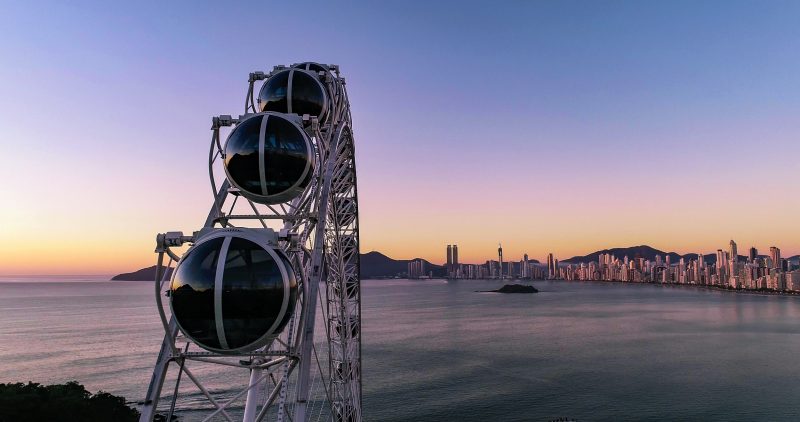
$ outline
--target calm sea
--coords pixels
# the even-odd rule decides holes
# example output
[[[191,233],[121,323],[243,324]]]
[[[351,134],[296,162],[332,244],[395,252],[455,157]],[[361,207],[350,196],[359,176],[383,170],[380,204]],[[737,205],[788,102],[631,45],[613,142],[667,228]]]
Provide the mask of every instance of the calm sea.
[[[565,417],[580,420],[800,420],[800,298],[739,294],[690,288],[571,282],[535,282],[539,295],[507,295],[473,292],[500,287],[501,283],[490,281],[419,281],[395,280],[363,282],[364,417],[376,421],[537,421]],[[155,310],[152,283],[87,281],[72,279],[0,279],[0,382],[33,381],[47,383],[77,380],[93,391],[101,389],[135,401],[143,398],[163,333]],[[227,380],[222,375],[214,390],[224,392]]]

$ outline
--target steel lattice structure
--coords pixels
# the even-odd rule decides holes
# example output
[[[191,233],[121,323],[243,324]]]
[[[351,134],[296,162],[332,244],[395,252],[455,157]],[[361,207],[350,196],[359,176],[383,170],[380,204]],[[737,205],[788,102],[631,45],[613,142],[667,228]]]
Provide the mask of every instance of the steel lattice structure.
[[[244,114],[236,118],[226,115],[212,117],[212,138],[209,151],[208,167],[214,199],[203,229],[188,236],[178,231],[158,234],[156,251],[158,255],[155,289],[158,309],[166,332],[141,411],[141,421],[151,421],[159,414],[170,418],[177,410],[187,408],[201,420],[234,420],[232,413],[241,412],[245,421],[275,420],[282,421],[330,420],[335,421],[361,421],[361,341],[358,204],[352,122],[344,80],[337,66],[306,63],[289,67],[277,66],[270,73],[256,72],[250,74]],[[244,353],[218,353],[197,349],[189,338],[183,335],[169,309],[162,301],[171,264],[181,259],[175,249],[194,242],[208,232],[246,230],[261,230],[275,237],[277,245],[289,258],[298,280],[298,298],[289,323],[278,336],[265,347]],[[303,128],[313,145],[315,165],[310,183],[301,195],[284,204],[260,204],[248,199],[219,170],[226,153],[220,141],[221,131],[232,128],[258,112],[254,96],[256,84],[292,67],[314,74],[323,83],[328,96],[324,117],[285,114]],[[241,389],[233,393],[219,384],[223,380],[241,379]],[[261,144],[263,149],[264,135],[262,129]]]

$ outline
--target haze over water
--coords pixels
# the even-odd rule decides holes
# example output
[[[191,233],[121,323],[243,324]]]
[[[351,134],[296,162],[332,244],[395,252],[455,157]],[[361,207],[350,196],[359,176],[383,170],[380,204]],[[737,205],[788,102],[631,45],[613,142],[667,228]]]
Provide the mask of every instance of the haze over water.
[[[364,413],[366,420],[396,421],[445,420],[475,421],[498,420],[545,420],[561,417],[589,420],[793,420],[800,411],[800,358],[800,298],[741,294],[682,287],[566,282],[533,282],[541,292],[533,295],[507,295],[473,292],[499,287],[499,281],[367,281],[363,282]],[[141,282],[1,282],[0,289],[0,382],[34,381],[45,383],[77,380],[93,391],[102,389],[138,402],[144,395],[162,334],[154,304],[152,283]],[[230,395],[230,386],[244,382],[227,372],[217,377],[211,388],[219,396]],[[188,409],[198,404],[194,395],[178,405]]]

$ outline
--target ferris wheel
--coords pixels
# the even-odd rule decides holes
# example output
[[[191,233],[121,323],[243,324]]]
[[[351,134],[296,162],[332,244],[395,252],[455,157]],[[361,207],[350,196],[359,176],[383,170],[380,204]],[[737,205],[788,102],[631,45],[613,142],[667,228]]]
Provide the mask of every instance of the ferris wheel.
[[[172,231],[157,235],[156,301],[165,335],[141,411],[141,421],[169,420],[178,412],[190,411],[194,420],[361,421],[361,340],[358,207],[352,122],[344,80],[337,66],[307,62],[250,74],[244,114],[236,118],[226,115],[213,117],[208,165],[213,201],[204,226],[190,235]],[[233,392],[229,385],[241,386]]]

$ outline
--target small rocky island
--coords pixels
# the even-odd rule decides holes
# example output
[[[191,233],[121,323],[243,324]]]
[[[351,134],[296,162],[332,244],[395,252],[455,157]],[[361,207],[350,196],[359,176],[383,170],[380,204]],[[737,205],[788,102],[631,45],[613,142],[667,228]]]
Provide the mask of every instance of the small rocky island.
[[[485,292],[508,293],[538,293],[538,291],[535,287],[526,285],[518,284],[513,284],[511,285],[507,284],[500,288],[496,290],[482,291],[477,292]]]

